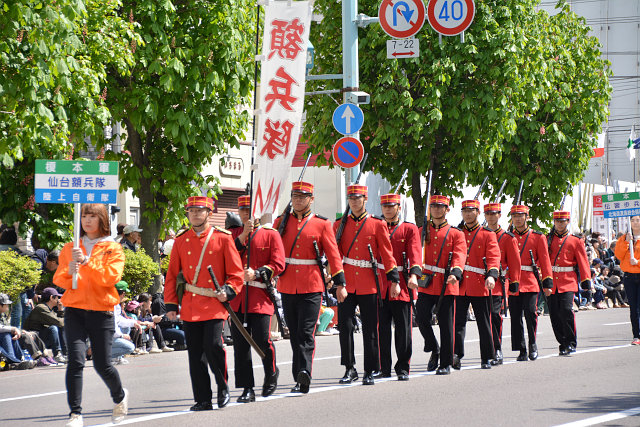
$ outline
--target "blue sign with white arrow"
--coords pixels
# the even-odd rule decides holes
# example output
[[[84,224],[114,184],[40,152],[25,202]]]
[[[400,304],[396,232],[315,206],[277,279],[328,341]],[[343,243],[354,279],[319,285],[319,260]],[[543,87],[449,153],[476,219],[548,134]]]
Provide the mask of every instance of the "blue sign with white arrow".
[[[362,109],[357,105],[349,103],[345,103],[337,107],[333,114],[332,122],[335,128],[338,132],[344,135],[351,135],[360,131],[363,125],[364,117]]]

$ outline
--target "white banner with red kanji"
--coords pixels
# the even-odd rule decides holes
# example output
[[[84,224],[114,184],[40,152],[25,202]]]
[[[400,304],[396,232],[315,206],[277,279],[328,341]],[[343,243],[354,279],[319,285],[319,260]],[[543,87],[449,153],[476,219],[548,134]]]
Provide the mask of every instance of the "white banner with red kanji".
[[[253,188],[253,207],[252,216],[257,218],[275,211],[280,197],[285,190],[284,186],[289,174],[299,137],[302,117],[305,86],[306,55],[312,11],[311,1],[269,1],[265,8],[265,28],[262,49],[262,63],[260,86],[260,99],[257,118],[256,155],[255,163],[256,167]]]

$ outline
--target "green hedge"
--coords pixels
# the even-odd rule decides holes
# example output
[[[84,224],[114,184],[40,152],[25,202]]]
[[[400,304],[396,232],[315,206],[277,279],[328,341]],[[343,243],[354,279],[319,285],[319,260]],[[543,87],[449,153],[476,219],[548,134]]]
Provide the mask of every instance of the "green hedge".
[[[125,248],[125,265],[122,280],[127,282],[131,291],[130,295],[134,296],[147,291],[153,283],[154,276],[159,273],[159,267],[157,263],[140,248],[136,253]]]
[[[19,255],[15,251],[10,250],[6,251],[0,251],[0,293],[4,293],[8,295],[12,301],[16,302],[20,293],[29,288],[38,284],[41,276],[40,265],[38,262],[28,257]]]

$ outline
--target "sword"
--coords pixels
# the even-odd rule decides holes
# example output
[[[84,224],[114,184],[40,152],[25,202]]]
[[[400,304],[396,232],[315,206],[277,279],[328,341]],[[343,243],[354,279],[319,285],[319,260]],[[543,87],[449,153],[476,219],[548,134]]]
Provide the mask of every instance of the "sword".
[[[404,172],[402,177],[394,191],[393,194],[397,194],[402,184],[407,176],[408,172],[408,170],[407,168]]]
[[[241,333],[246,340],[250,345],[263,360],[265,356],[263,351],[253,339],[247,330],[243,327],[242,323],[227,301],[221,303],[225,308],[229,314],[232,321]],[[210,264],[207,268],[217,291],[222,293],[222,290]]]

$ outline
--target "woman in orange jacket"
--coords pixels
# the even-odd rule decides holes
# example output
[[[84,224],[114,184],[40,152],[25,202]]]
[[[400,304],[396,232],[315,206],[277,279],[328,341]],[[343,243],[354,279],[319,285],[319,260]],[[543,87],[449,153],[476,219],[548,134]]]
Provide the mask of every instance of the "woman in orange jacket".
[[[80,248],[74,248],[71,242],[64,246],[59,257],[59,265],[53,280],[55,284],[65,289],[62,299],[65,309],[65,331],[68,349],[68,362],[66,376],[67,399],[70,409],[70,417],[67,426],[82,426],[81,406],[83,371],[85,361],[86,339],[90,339],[91,343],[94,367],[109,389],[115,405],[112,415],[112,421],[116,423],[122,420],[128,411],[128,392],[122,386],[118,371],[111,365],[111,350],[115,330],[114,307],[119,301],[118,295],[115,285],[120,279],[123,273],[125,257],[120,244],[116,243],[110,235],[109,218],[106,204],[83,204],[81,210]],[[72,275],[77,272],[77,289],[72,289]]]
[[[634,216],[630,218],[631,226],[631,232],[619,238],[616,244],[615,255],[620,261],[620,266],[624,273],[624,286],[630,309],[630,315],[633,337],[632,345],[640,345],[640,245],[638,242],[640,239],[640,216]],[[633,258],[630,250],[631,242],[633,242]]]

